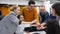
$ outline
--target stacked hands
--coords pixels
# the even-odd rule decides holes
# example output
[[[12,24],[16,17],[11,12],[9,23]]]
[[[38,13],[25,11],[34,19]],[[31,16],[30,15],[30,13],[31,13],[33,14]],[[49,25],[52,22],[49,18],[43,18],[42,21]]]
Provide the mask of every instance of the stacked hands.
[[[46,28],[45,25],[47,23],[41,23],[43,24],[38,23],[40,24],[31,24],[31,28],[33,26],[37,27],[35,28],[39,30],[41,29],[45,29]],[[32,23],[36,23],[36,20],[35,20],[33,21],[32,22]]]
[[[30,26],[32,27],[33,26],[37,27],[35,28],[39,30],[40,29],[45,29],[46,28],[45,25],[46,23],[39,24],[41,23],[36,24],[36,20],[34,20],[31,22],[25,22],[23,16],[20,16],[20,20],[22,21],[22,24],[32,24]]]

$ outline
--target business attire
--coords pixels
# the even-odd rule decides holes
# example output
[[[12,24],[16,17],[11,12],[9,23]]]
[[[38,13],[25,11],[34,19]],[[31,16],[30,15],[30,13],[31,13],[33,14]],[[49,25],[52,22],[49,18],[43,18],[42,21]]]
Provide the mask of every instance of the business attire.
[[[47,32],[45,33],[50,34],[60,34],[59,22],[55,19],[49,19],[47,25]]]
[[[3,18],[0,23],[0,34],[14,34],[14,33],[16,30],[19,23],[19,21],[16,14],[13,12],[11,12]]]
[[[56,19],[56,16],[53,16],[51,13],[49,19]]]
[[[46,10],[43,15],[42,15],[40,11],[39,16],[40,23],[47,22],[49,18],[49,14]]]
[[[60,34],[60,20],[57,16],[56,19],[59,23],[58,22],[59,28],[57,30],[57,34]]]

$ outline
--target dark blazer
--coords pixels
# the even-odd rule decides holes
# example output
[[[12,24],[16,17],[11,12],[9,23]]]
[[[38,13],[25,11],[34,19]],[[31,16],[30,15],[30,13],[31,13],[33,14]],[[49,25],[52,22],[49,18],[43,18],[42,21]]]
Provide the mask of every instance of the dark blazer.
[[[44,22],[47,22],[49,18],[49,14],[46,10],[44,13],[45,18],[44,16],[45,19]],[[40,23],[42,22],[42,18],[41,13],[39,13],[39,17]]]
[[[47,25],[47,34],[60,34],[59,29],[60,29],[59,26],[59,22],[55,19],[49,19]]]
[[[49,19],[56,19],[56,17],[51,14],[50,15]]]

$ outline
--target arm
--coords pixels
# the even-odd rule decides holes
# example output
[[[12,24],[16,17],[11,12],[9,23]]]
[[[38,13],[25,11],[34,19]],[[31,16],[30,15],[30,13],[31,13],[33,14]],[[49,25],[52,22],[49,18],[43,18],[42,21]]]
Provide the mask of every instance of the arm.
[[[47,11],[46,13],[44,22],[47,22],[49,18],[49,13]]]
[[[19,21],[17,17],[13,15],[10,15],[9,20],[13,23],[17,24],[18,26],[19,22]]]
[[[45,19],[44,22],[40,25],[46,25],[47,22],[49,18],[49,13],[47,11],[45,15]]]
[[[40,24],[39,22],[38,13],[37,15],[37,11],[38,10],[34,9],[34,17],[36,21],[36,24]]]
[[[22,24],[32,24],[36,22],[36,20],[31,21],[33,22],[28,22],[22,21]]]

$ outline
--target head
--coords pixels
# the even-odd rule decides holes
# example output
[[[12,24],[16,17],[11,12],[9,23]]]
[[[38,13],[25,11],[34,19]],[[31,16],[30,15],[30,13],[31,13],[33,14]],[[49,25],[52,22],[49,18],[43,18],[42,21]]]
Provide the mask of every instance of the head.
[[[15,6],[11,8],[13,9],[11,11],[15,12],[17,16],[18,15],[20,14],[20,7]]]
[[[52,11],[54,15],[59,16],[60,16],[60,3],[56,3],[52,5]]]
[[[24,18],[22,14],[20,17],[21,22],[22,21],[24,21]]]
[[[28,4],[29,8],[31,9],[35,6],[35,2],[33,1],[29,1]]]
[[[42,5],[40,7],[40,12],[43,13],[44,13],[45,9],[45,7],[46,6]]]
[[[21,21],[24,21],[24,19],[23,15],[18,15],[18,19]]]

